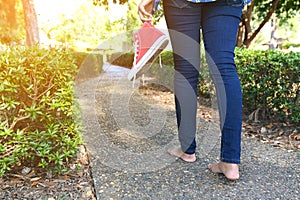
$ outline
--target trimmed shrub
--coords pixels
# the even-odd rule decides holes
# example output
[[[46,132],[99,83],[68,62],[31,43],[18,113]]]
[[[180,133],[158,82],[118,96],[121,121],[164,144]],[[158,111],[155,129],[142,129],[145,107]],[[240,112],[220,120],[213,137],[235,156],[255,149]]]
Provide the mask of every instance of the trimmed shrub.
[[[76,113],[79,109],[74,103],[74,98],[73,81],[78,68],[74,63],[74,58],[72,54],[64,50],[54,49],[48,50],[35,47],[17,47],[4,52],[0,52],[0,122],[0,176],[16,166],[24,166],[46,168],[58,172],[66,169],[68,162],[76,153],[78,144],[81,143],[80,125],[76,118]]]
[[[288,122],[299,122],[300,118],[300,71],[300,53],[291,52],[289,53],[285,53],[278,51],[267,51],[243,49],[236,49],[236,61],[238,72],[239,73],[243,90],[243,102],[245,110],[248,114],[258,109],[262,112],[261,118],[265,119],[282,120]]]

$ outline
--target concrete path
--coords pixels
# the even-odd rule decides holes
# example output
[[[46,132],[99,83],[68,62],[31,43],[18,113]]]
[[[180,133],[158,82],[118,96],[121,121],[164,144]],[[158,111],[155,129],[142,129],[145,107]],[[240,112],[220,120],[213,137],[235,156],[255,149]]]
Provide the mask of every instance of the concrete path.
[[[98,199],[300,199],[300,157],[297,153],[272,147],[249,138],[243,138],[242,163],[240,167],[241,176],[239,180],[234,182],[226,180],[223,175],[214,175],[207,168],[208,163],[218,162],[220,141],[216,122],[198,119],[199,129],[197,137],[198,142],[197,161],[191,164],[173,158],[166,153],[166,149],[178,142],[177,138],[174,107],[152,98],[156,92],[150,91],[151,95],[144,90],[138,89],[139,81],[132,88],[132,83],[126,80],[128,69],[112,66],[106,66],[106,71],[99,77],[77,84],[76,88],[78,99],[81,107],[84,130],[84,141],[90,155],[91,166],[96,192]],[[157,96],[165,93],[157,93]]]

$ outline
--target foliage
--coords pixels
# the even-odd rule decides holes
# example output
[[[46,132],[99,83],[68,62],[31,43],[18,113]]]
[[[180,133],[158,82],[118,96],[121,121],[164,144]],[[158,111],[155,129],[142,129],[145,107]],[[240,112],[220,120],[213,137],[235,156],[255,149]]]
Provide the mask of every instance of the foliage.
[[[289,42],[287,42],[283,44],[282,47],[284,49],[288,49],[292,47],[293,48],[299,48],[300,47],[300,43],[294,44],[296,43]]]
[[[296,15],[300,10],[300,3],[299,1],[291,0],[283,0],[285,1],[280,1],[275,11],[276,15],[283,20],[289,19],[290,18]],[[255,0],[255,7],[254,12],[257,13],[257,18],[258,16],[260,20],[264,18],[267,12],[265,11],[269,10],[272,4],[273,0]]]
[[[140,22],[137,12],[137,4],[135,0],[129,0],[128,5],[128,11],[125,13],[127,14],[126,16],[125,23],[126,27],[126,31],[131,31],[137,28]]]
[[[99,6],[104,6],[108,8],[109,4],[109,1],[107,0],[93,0],[93,4]],[[112,4],[113,2],[114,4],[117,3],[122,4],[122,5],[128,2],[128,0],[122,0],[116,1],[118,0],[113,0]]]
[[[287,121],[299,122],[300,118],[300,76],[299,78],[300,70],[300,54],[292,52],[288,53],[284,53],[279,51],[266,51],[254,50],[236,49],[236,61],[238,72],[240,76],[243,89],[243,104],[248,111],[254,111],[259,108],[262,112],[264,117],[270,119],[277,119]]]
[[[56,41],[61,43],[75,50],[84,51],[88,48],[93,48],[97,46],[100,40],[105,40],[107,37],[112,35],[117,25],[109,20],[108,15],[104,13],[103,9],[90,7],[81,6],[73,15],[67,16],[63,15],[59,16],[59,23],[49,25],[49,23],[43,24],[40,26],[42,34],[46,35],[48,39]],[[79,46],[78,50],[75,46]],[[107,33],[111,32],[111,34]]]
[[[300,9],[300,1],[288,0],[283,1],[277,0],[252,0],[252,2],[246,6],[243,11],[241,23],[239,27],[238,35],[237,46],[244,46],[248,48],[254,39],[262,29],[265,25],[271,18],[273,14],[276,14],[277,18],[279,18],[280,22],[279,24],[283,24],[283,22],[288,22],[288,18],[289,19],[299,13]],[[257,22],[258,26],[254,26],[252,21]]]
[[[0,122],[0,176],[17,165],[46,168],[59,172],[66,169],[69,159],[75,155],[78,144],[81,143],[80,124],[77,118],[78,108],[74,102],[73,80],[78,68],[74,63],[74,59],[71,53],[64,50],[54,49],[47,50],[36,47],[15,47],[5,52],[1,52],[0,61]]]
[[[74,13],[67,16],[63,15],[59,16],[58,23],[49,25],[49,22],[41,23],[41,30],[42,34],[46,35],[50,40],[59,42],[68,47],[81,52],[85,51],[89,48],[95,48],[97,47],[109,49],[122,48],[121,40],[126,42],[132,44],[132,31],[138,27],[140,22],[136,13],[137,6],[134,0],[132,0],[132,4],[128,5],[117,6],[122,10],[127,12],[120,13],[119,11],[109,10],[105,10],[105,8],[98,6],[94,6],[89,2],[82,3]],[[115,40],[119,40],[119,45],[114,44]],[[130,36],[125,39],[120,36]]]
[[[163,8],[163,1],[160,1],[158,5],[157,9],[153,16],[153,23],[155,26],[164,15]]]

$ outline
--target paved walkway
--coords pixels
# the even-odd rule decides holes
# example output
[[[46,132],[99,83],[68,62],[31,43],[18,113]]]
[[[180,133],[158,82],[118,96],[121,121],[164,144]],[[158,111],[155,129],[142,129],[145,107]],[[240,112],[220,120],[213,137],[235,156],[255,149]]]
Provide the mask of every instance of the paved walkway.
[[[199,119],[199,132],[197,136],[199,147],[197,154],[198,160],[192,164],[177,160],[167,154],[166,149],[177,142],[175,118],[175,112],[173,108],[158,100],[154,100],[147,97],[147,92],[138,89],[139,82],[138,80],[134,89],[132,83],[126,80],[128,70],[114,66],[107,66],[105,73],[96,78],[88,80],[77,85],[77,93],[82,110],[82,116],[84,128],[84,140],[90,155],[91,167],[98,199],[300,199],[300,157],[294,152],[276,148],[259,142],[254,139],[243,138],[242,163],[240,167],[241,176],[239,181],[232,182],[227,180],[221,175],[214,175],[207,168],[207,164],[218,161],[219,143],[219,137],[217,129],[217,124]]]

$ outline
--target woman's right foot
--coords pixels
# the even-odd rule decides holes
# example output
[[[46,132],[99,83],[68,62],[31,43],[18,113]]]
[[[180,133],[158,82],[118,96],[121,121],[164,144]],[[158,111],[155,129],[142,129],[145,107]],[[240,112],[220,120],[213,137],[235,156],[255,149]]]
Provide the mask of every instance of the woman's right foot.
[[[235,180],[239,179],[239,169],[238,164],[235,164],[223,162],[220,162],[215,164],[211,164],[207,167],[214,173],[220,173],[224,174],[227,179],[231,180]]]

